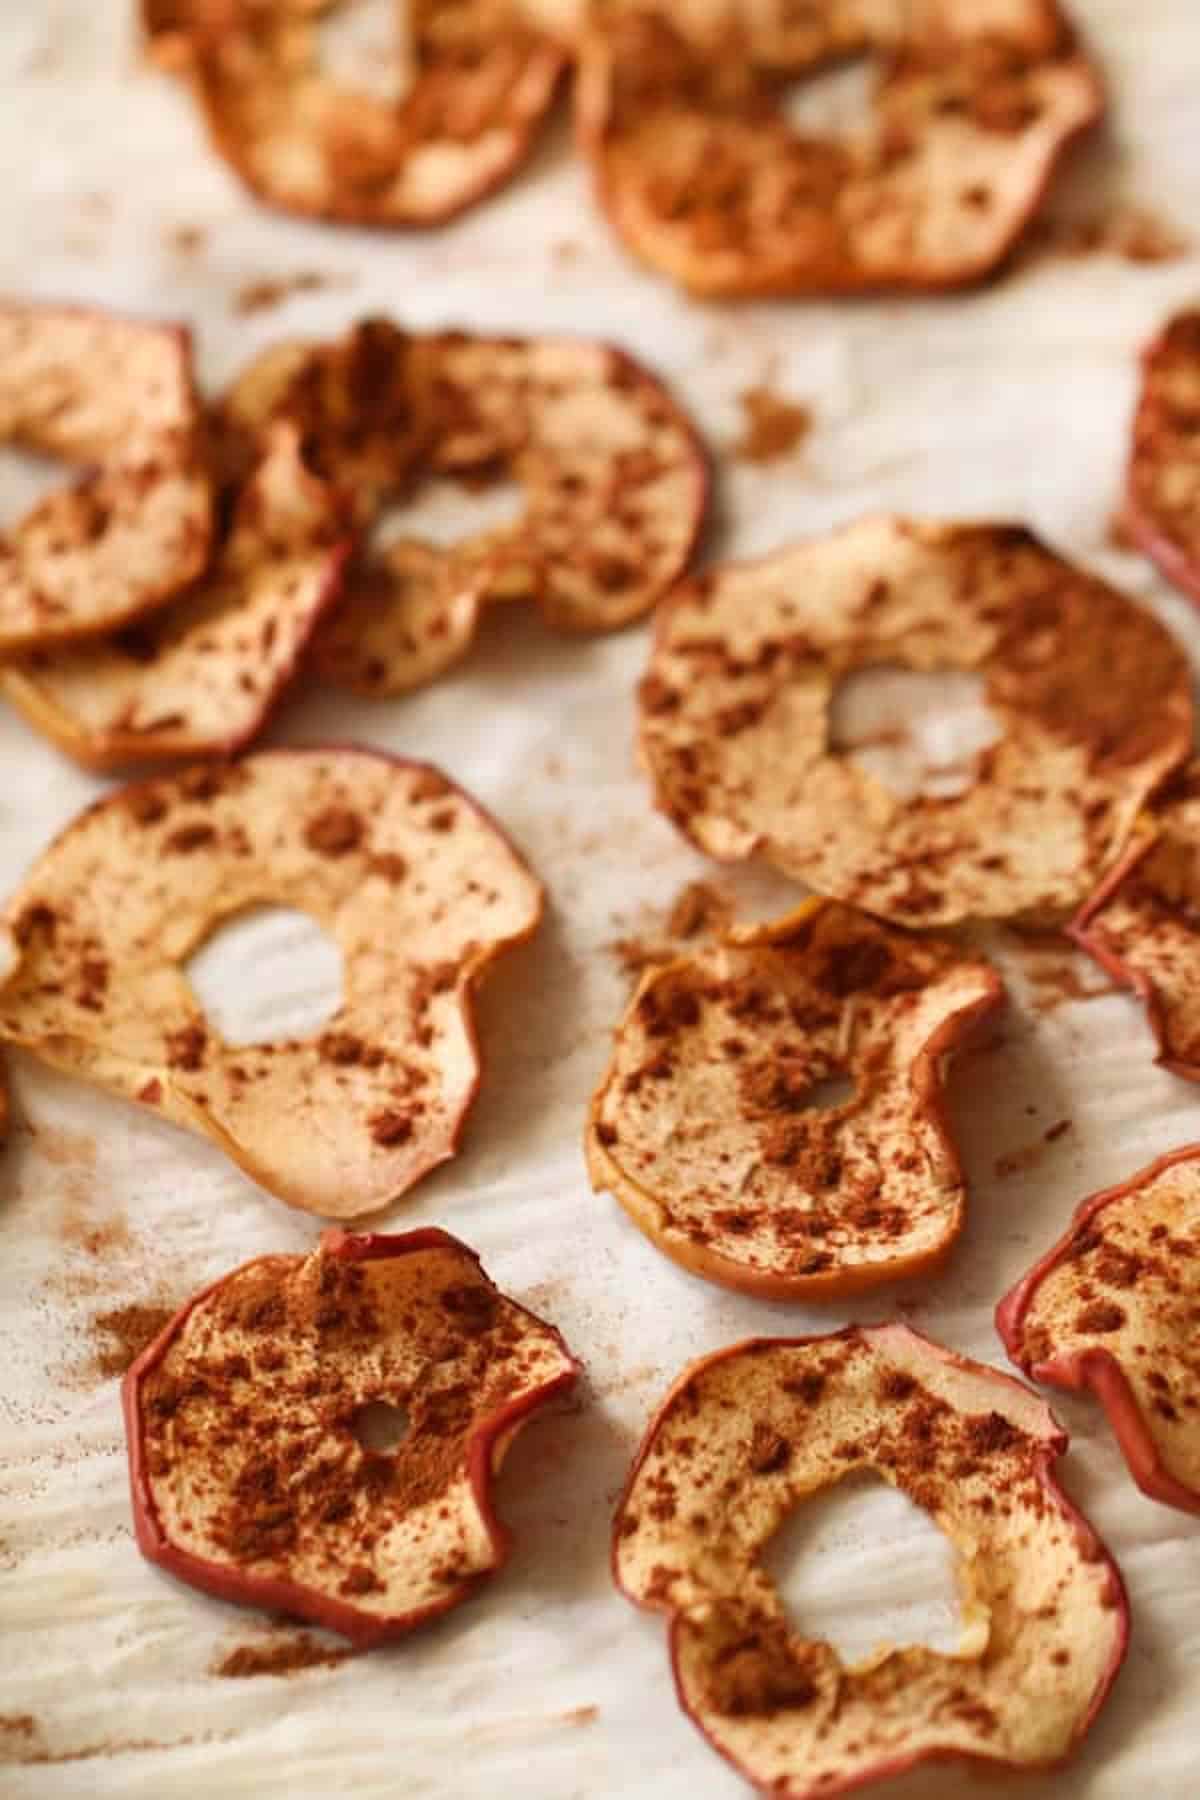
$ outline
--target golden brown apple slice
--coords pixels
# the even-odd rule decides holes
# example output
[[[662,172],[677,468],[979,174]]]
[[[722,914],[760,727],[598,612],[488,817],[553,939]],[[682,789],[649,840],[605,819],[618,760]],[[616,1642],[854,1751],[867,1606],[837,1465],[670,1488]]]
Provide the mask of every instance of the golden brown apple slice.
[[[493,1509],[490,1484],[517,1433],[536,1411],[573,1386],[579,1369],[556,1330],[499,1293],[469,1248],[440,1230],[426,1229],[399,1236],[326,1233],[311,1254],[264,1256],[228,1274],[187,1304],[126,1373],[123,1391],[136,1539],[144,1555],[190,1584],[228,1600],[300,1616],[366,1647],[399,1636],[467,1599],[508,1557],[510,1537]],[[380,1406],[405,1416],[407,1429],[393,1450],[373,1449],[364,1422]]]
[[[0,1037],[24,1046],[43,1060],[148,1106],[213,1140],[256,1180],[293,1206],[338,1219],[379,1210],[453,1153],[481,1076],[472,1016],[472,991],[497,955],[533,934],[542,911],[542,887],[493,821],[435,769],[366,750],[336,747],[265,752],[129,787],[97,802],[50,844],[7,907],[2,924],[13,964],[0,990]],[[325,1030],[310,1038],[232,1046],[207,1021],[183,972],[187,959],[224,920],[260,903],[300,908],[326,929],[343,954],[345,1000]]]
[[[1178,313],[1143,352],[1141,391],[1133,425],[1123,522],[1136,542],[1178,588],[1200,603],[1200,308]]]
[[[647,1431],[616,1515],[613,1552],[616,1583],[634,1602],[669,1615],[671,1656],[680,1704],[717,1750],[762,1791],[802,1800],[840,1793],[921,1764],[955,1758],[993,1768],[1053,1768],[1069,1755],[1098,1712],[1121,1665],[1128,1637],[1127,1605],[1117,1565],[1052,1477],[1068,1439],[1046,1407],[1027,1387],[956,1355],[901,1325],[891,1324],[809,1339],[750,1339],[695,1362],[677,1381]],[[855,1666],[790,1622],[761,1561],[768,1544],[799,1502],[857,1472],[872,1470],[933,1518],[957,1551],[965,1630],[959,1650],[947,1656],[922,1646],[885,1648]]]
[[[1034,1379],[1067,1389],[1091,1388],[1103,1405],[1135,1482],[1152,1498],[1191,1511],[1200,1511],[1200,1430],[1196,1394],[1196,1320],[1200,1297],[1200,1146],[1193,1145],[1164,1156],[1132,1178],[1081,1203],[1066,1234],[999,1303],[995,1322],[1010,1357]]]
[[[593,1186],[610,1190],[660,1250],[694,1272],[734,1288],[776,1299],[803,1299],[848,1293],[941,1265],[962,1229],[966,1189],[942,1104],[945,1070],[956,1047],[1004,998],[1000,978],[988,964],[935,939],[911,937],[837,903],[813,901],[776,923],[734,931],[726,941],[646,974],[617,1033],[614,1055],[592,1105],[585,1146]],[[822,1106],[833,1082],[848,1090]]]

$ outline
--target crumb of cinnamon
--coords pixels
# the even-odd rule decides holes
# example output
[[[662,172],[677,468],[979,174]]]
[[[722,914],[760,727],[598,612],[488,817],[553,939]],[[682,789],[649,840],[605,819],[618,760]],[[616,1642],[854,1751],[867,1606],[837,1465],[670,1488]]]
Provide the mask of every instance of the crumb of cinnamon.
[[[1191,250],[1190,240],[1176,227],[1144,206],[1118,203],[1099,213],[1072,219],[1046,219],[1034,232],[1030,245],[1039,256],[1055,255],[1073,259],[1091,255],[1111,255],[1136,264],[1161,264],[1181,260]]]
[[[264,278],[243,284],[234,295],[232,305],[235,313],[244,316],[276,307],[296,295],[315,292],[346,285],[348,277],[338,275],[331,275],[309,270],[275,278]]]
[[[123,1375],[141,1352],[174,1316],[175,1308],[165,1305],[132,1303],[95,1314],[91,1321],[91,1330],[99,1345],[94,1361],[96,1371],[103,1379]]]
[[[812,427],[812,415],[808,408],[777,394],[766,386],[752,386],[738,395],[744,418],[742,436],[733,444],[733,453],[739,460],[760,465],[780,460],[794,453],[803,442]]]
[[[353,1654],[352,1649],[326,1647],[304,1633],[262,1642],[242,1645],[229,1652],[211,1668],[210,1673],[223,1678],[243,1679],[265,1675],[281,1676],[312,1668],[337,1666]]]

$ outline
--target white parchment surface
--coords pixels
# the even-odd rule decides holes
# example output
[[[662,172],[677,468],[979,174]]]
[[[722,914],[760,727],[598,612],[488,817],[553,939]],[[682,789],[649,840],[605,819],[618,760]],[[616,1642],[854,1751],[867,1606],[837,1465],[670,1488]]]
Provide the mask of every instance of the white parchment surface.
[[[659,1619],[637,1614],[612,1590],[606,1562],[610,1508],[647,1414],[686,1359],[750,1333],[811,1331],[896,1310],[958,1350],[1004,1365],[990,1319],[995,1298],[1059,1231],[1079,1198],[1200,1134],[1200,1091],[1154,1069],[1140,1009],[1121,994],[1063,1000],[1033,951],[1000,940],[1015,1003],[995,1042],[957,1065],[952,1094],[971,1182],[970,1224],[947,1273],[846,1309],[769,1306],[735,1298],[677,1271],[585,1180],[580,1145],[584,1109],[629,983],[608,946],[647,924],[704,865],[652,811],[632,757],[632,685],[647,652],[644,628],[597,643],[556,640],[520,612],[500,612],[464,666],[423,695],[373,706],[315,690],[293,697],[270,735],[278,743],[347,736],[438,762],[496,813],[547,882],[553,902],[541,936],[499,967],[480,1004],[487,1079],[460,1157],[385,1217],[391,1229],[437,1222],[475,1244],[500,1286],[556,1321],[589,1369],[580,1406],[533,1424],[505,1467],[499,1501],[518,1538],[511,1565],[478,1599],[401,1646],[290,1675],[234,1680],[211,1672],[235,1647],[276,1642],[282,1627],[193,1593],[141,1561],[131,1538],[116,1378],[100,1375],[101,1315],[129,1303],[172,1304],[252,1254],[309,1246],[318,1226],[260,1192],[207,1145],[14,1056],[15,1130],[0,1160],[0,1793],[4,1796],[494,1796],[718,1800],[744,1790],[675,1708]],[[1107,255],[1029,261],[989,292],[941,301],[727,308],[689,304],[626,262],[590,206],[584,173],[560,129],[512,190],[453,229],[423,237],[373,236],[278,219],[255,207],[206,147],[186,95],[139,63],[121,0],[9,0],[0,11],[0,288],[98,302],[192,322],[205,382],[218,384],[259,346],[283,334],[332,332],[371,309],[413,324],[603,334],[662,369],[720,447],[737,434],[739,391],[762,381],[812,409],[813,432],[794,457],[764,468],[725,465],[716,553],[750,554],[876,508],[1015,517],[1147,601],[1200,653],[1200,620],[1143,562],[1109,543],[1139,344],[1175,304],[1200,298],[1200,259],[1140,267]],[[1200,1790],[1200,1525],[1137,1494],[1094,1404],[1053,1397],[1073,1437],[1063,1479],[1120,1557],[1133,1608],[1131,1655],[1110,1704],[1069,1773],[981,1788],[1034,1800],[1188,1800]],[[1121,193],[1200,232],[1200,17],[1194,0],[1074,0],[1112,86],[1113,132],[1078,162],[1060,203],[1090,208]],[[810,1532],[790,1594],[797,1616],[865,1649],[877,1634],[935,1630],[941,1566],[917,1515],[870,1491]],[[7,892],[50,836],[101,790],[6,712],[0,718],[0,885]],[[270,1023],[317,992],[325,965],[285,926],[228,981]],[[303,272],[328,284],[246,315],[235,304],[246,285]],[[962,1774],[921,1772],[893,1792],[918,1800],[976,1790]],[[748,909],[782,905],[783,885],[719,873]],[[0,519],[16,514],[24,477],[4,462]]]

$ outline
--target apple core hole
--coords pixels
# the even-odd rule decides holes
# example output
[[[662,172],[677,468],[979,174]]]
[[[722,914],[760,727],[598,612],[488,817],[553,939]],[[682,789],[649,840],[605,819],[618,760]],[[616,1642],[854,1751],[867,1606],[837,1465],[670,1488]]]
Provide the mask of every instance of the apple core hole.
[[[788,125],[801,137],[834,139],[863,138],[875,123],[873,99],[877,78],[874,62],[870,56],[862,55],[830,63],[809,73],[787,80],[781,95],[781,108]]]
[[[526,499],[521,484],[503,475],[493,478],[489,472],[487,479],[476,482],[471,478],[440,477],[422,481],[418,490],[385,510],[369,534],[372,547],[383,550],[398,539],[416,539],[438,548],[448,548],[482,534],[504,530],[518,523],[525,511]]]
[[[294,909],[263,906],[249,910],[220,925],[192,955],[184,971],[210,1024],[227,1044],[235,1046],[307,1037],[321,1030],[341,1007],[343,996],[343,968],[340,948],[308,914]]]
[[[0,447],[0,528],[6,529],[17,523],[27,512],[54,492],[70,485],[76,477],[68,465],[54,457],[23,448],[5,444]]]
[[[903,1493],[872,1473],[862,1473],[804,1500],[786,1519],[766,1548],[762,1562],[795,1629],[805,1637],[827,1641],[849,1667],[867,1660],[883,1646],[922,1646],[944,1654],[956,1652],[963,1636],[963,1621],[954,1571],[954,1548],[932,1520]]]
[[[919,671],[882,663],[852,672],[837,687],[829,710],[828,747],[871,776],[900,799],[953,798],[965,793],[978,777],[980,755],[1002,738],[1002,727],[986,703],[984,678],[973,672],[958,670]]]
[[[356,1439],[363,1448],[374,1453],[388,1455],[393,1454],[409,1432],[411,1422],[406,1411],[393,1403],[375,1399],[361,1407],[355,1415],[352,1429]]]
[[[398,106],[406,97],[416,77],[415,53],[410,31],[408,6],[393,0],[337,0],[323,10],[315,22],[318,63],[323,76],[337,86],[358,92],[386,105]]]

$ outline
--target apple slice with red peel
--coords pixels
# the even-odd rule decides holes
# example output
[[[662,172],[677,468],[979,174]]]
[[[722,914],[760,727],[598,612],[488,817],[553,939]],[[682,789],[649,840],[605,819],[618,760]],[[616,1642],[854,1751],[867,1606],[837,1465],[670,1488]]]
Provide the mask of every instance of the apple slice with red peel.
[[[36,863],[2,915],[12,965],[0,988],[0,1038],[20,1044],[51,1065],[144,1104],[211,1139],[258,1182],[291,1205],[337,1219],[379,1210],[453,1153],[481,1076],[471,1008],[474,990],[495,957],[533,934],[542,913],[541,886],[489,815],[438,771],[369,750],[333,747],[265,751],[232,762],[202,765],[108,794],[67,827]],[[207,1020],[183,972],[188,958],[221,923],[248,907],[295,906],[323,925],[343,954],[345,1001],[323,1031],[306,1038],[230,1046]]]
[[[308,473],[294,426],[274,425],[259,463],[235,497],[230,527],[208,572],[185,593],[149,618],[111,636],[35,651],[0,669],[0,689],[34,726],[87,769],[108,770],[157,759],[224,754],[239,750],[260,733],[292,679],[320,620],[339,595],[343,568],[351,547],[344,517],[332,489]]]
[[[158,607],[199,575],[209,554],[214,496],[202,449],[201,412],[193,381],[189,336],[180,327],[118,317],[82,308],[9,302],[0,304],[0,440],[81,465],[88,471],[74,486],[50,493],[0,539],[0,650],[4,653],[110,630]]]
[[[1183,650],[1151,613],[1053,553],[1021,526],[943,523],[881,515],[751,562],[717,567],[679,585],[658,610],[656,640],[640,693],[640,745],[658,805],[701,850],[730,863],[757,855],[816,890],[902,924],[930,927],[974,917],[1026,917],[1052,923],[1075,909],[1122,851],[1142,805],[1190,753],[1193,731],[1191,675]],[[970,780],[957,792],[907,795],[894,791],[831,744],[829,714],[840,684],[857,671],[894,666],[920,671],[959,670],[978,676],[1001,738],[977,756]],[[1114,666],[1128,671],[1128,681],[1111,680]]]
[[[1200,1145],[1191,1145],[1162,1157],[1130,1179],[1081,1203],[1066,1234],[998,1304],[996,1326],[1012,1360],[1035,1380],[1067,1389],[1091,1388],[1104,1407],[1134,1480],[1152,1499],[1200,1513],[1200,1425],[1195,1394],[1196,1317],[1200,1304]]]
[[[135,1531],[142,1554],[194,1586],[231,1601],[292,1614],[335,1631],[364,1648],[399,1636],[466,1600],[508,1558],[510,1537],[493,1510],[490,1484],[517,1433],[535,1412],[573,1387],[580,1369],[556,1330],[498,1292],[471,1249],[442,1231],[427,1229],[396,1236],[327,1232],[310,1255],[260,1257],[220,1279],[185,1306],[129,1369],[123,1387]],[[407,1431],[390,1453],[369,1446],[363,1417],[380,1405],[406,1415]]]
[[[1127,849],[1070,925],[1070,936],[1122,985],[1131,988],[1142,1000],[1158,1046],[1157,1060],[1174,1074],[1193,1081],[1200,1078],[1200,761],[1189,764],[1139,820]]]
[[[590,9],[578,51],[577,120],[599,201],[631,252],[696,295],[731,296],[949,288],[981,280],[1000,266],[1030,223],[1068,146],[1102,116],[1101,80],[1054,0],[922,0],[809,0],[799,7],[780,0],[605,0]],[[839,134],[793,128],[780,101],[787,86],[859,54],[878,59],[869,125]]]
[[[660,1250],[698,1275],[765,1298],[798,1300],[840,1295],[940,1266],[962,1229],[966,1188],[945,1115],[942,1082],[952,1054],[1003,1000],[1002,981],[989,964],[945,942],[909,935],[834,902],[815,900],[775,923],[733,930],[723,942],[649,971],[618,1030],[613,1057],[592,1105],[585,1145],[593,1187],[610,1190]],[[822,1090],[840,1079],[849,1091],[833,1105],[820,1107]]]
[[[416,0],[399,15],[407,24],[407,45],[397,44],[394,94],[385,94],[360,81],[342,81],[325,69],[319,34],[322,18],[341,7],[307,0],[230,0],[142,0],[143,22],[152,55],[163,69],[186,76],[203,111],[213,145],[251,191],[270,206],[301,215],[379,227],[426,227],[444,223],[504,185],[526,158],[555,100],[568,61],[565,49],[518,0],[478,0],[467,6]]]
[[[1042,1401],[1021,1383],[942,1348],[902,1325],[889,1324],[810,1338],[749,1340],[703,1358],[684,1371],[649,1426],[616,1514],[613,1551],[615,1580],[632,1601],[670,1617],[670,1650],[680,1704],[716,1749],[762,1791],[802,1800],[838,1794],[922,1764],[955,1758],[994,1769],[1055,1767],[1067,1758],[1102,1706],[1127,1650],[1128,1609],[1117,1565],[1053,1478],[1068,1438]],[[948,1656],[921,1646],[889,1648],[856,1665],[845,1665],[829,1642],[804,1638],[790,1622],[762,1563],[763,1551],[799,1502],[859,1470],[873,1470],[930,1514],[957,1551],[965,1630],[960,1650]]]
[[[1200,308],[1178,313],[1143,352],[1141,390],[1133,424],[1123,523],[1134,540],[1176,587],[1200,604]]]

